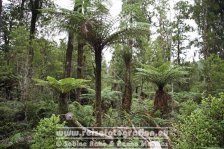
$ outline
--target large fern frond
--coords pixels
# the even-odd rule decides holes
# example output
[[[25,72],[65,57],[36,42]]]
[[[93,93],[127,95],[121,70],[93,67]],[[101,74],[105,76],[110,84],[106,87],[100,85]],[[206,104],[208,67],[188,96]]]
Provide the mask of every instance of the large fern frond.
[[[181,78],[187,75],[188,75],[188,70],[187,72],[186,67],[174,66],[168,63],[165,63],[158,67],[154,67],[150,65],[143,65],[142,64],[143,68],[137,68],[137,75],[142,76],[143,76],[149,80],[151,82],[157,85],[158,86],[164,86],[168,83],[172,81],[179,81],[183,79]]]
[[[46,82],[45,80],[37,79],[32,79],[37,82],[36,85],[42,86],[49,87],[56,90],[57,91],[61,93],[67,93],[74,89],[79,88],[84,88],[88,87],[87,85],[90,80],[79,79],[71,78],[65,78],[60,80],[56,80],[55,78],[48,76]]]

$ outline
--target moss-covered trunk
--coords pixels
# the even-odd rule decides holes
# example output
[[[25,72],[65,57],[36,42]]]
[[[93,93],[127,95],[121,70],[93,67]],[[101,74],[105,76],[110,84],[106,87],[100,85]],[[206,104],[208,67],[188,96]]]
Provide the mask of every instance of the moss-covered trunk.
[[[77,69],[77,78],[79,79],[83,79],[83,63],[84,51],[83,46],[84,48],[84,44],[79,41],[78,45],[78,49],[77,54],[78,54],[77,63],[78,64]],[[81,88],[77,88],[76,91],[76,101],[80,102],[80,100]]]
[[[130,112],[131,108],[132,92],[131,76],[131,60],[127,61],[125,63],[126,70],[125,73],[125,88],[122,100],[122,109],[127,112]]]

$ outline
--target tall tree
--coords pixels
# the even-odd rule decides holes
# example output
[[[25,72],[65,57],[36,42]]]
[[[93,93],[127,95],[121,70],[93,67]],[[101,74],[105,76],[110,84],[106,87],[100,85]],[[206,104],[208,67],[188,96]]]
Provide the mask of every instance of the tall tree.
[[[39,14],[40,16],[40,10],[42,7],[42,0],[30,0],[30,5],[31,15],[30,32],[30,38],[29,36],[30,43],[29,43],[30,45],[28,55],[29,53],[28,60],[28,66],[29,64],[28,73],[28,77],[31,78],[32,76],[32,65],[34,54],[34,50],[32,46],[32,42],[35,37],[36,27],[36,26],[38,19]]]
[[[156,33],[155,31],[156,37],[156,42],[160,43],[157,45],[160,46],[156,48],[156,50],[160,48],[163,51],[160,51],[162,55],[164,61],[170,61],[171,59],[172,54],[171,53],[172,35],[171,30],[171,23],[169,17],[170,19],[170,7],[169,7],[170,5],[168,0],[158,0],[152,5],[155,11],[154,14],[154,18],[155,16],[156,20],[152,22],[154,30],[155,29],[156,29]]]
[[[132,70],[133,54],[134,44],[138,43],[138,45],[141,41],[140,40],[141,38],[137,39],[139,40],[134,40],[133,38],[129,37],[127,40],[128,46],[125,46],[122,51],[122,57],[124,64],[125,68],[124,79],[124,91],[122,99],[122,109],[127,112],[130,112],[131,108],[132,98]],[[121,16],[121,26],[127,26],[132,27],[135,23],[140,22],[144,22],[148,21],[143,11],[145,6],[144,5],[144,1],[140,0],[133,2],[135,1],[129,0],[125,0],[127,1],[123,1]]]
[[[190,31],[191,27],[185,23],[188,18],[189,20],[189,6],[190,6],[188,2],[180,1],[176,3],[174,7],[175,13],[175,19],[172,24],[173,36],[173,48],[175,51],[176,55],[176,59],[173,59],[178,63],[176,64],[180,64],[181,62],[181,54],[183,54],[183,50],[187,47],[183,45],[184,41],[188,40],[186,33],[188,33]]]
[[[33,75],[33,67],[34,49],[32,43],[35,37],[36,30],[36,26],[38,19],[39,16],[41,12],[40,11],[40,10],[42,7],[43,0],[30,0],[29,4],[30,6],[31,15],[29,35],[29,43],[28,54],[26,62],[26,72],[24,78],[24,87],[22,95],[23,100],[24,99],[28,99],[29,97],[30,88],[32,75]]]
[[[120,29],[119,31],[114,32],[113,33],[111,29],[112,27],[114,22],[107,20],[106,21],[105,14],[100,17],[91,19],[88,19],[82,26],[82,34],[83,36],[93,48],[94,53],[95,57],[95,92],[96,90],[95,104],[96,112],[95,110],[96,118],[96,126],[101,126],[102,120],[101,122],[102,117],[101,96],[101,81],[102,61],[102,51],[105,47],[115,43],[119,43],[119,42],[123,43],[126,41],[121,39],[127,38],[127,36],[133,36],[137,34],[135,33],[139,33],[139,35],[144,34],[149,29],[135,27],[131,28]],[[101,8],[105,6],[100,5],[102,6]]]
[[[79,79],[83,79],[84,76],[83,75],[84,57],[84,47],[86,44],[83,38],[81,37],[83,36],[77,35],[77,43],[78,41],[77,50],[77,78]],[[83,14],[84,15],[88,12],[87,8],[90,4],[91,3],[85,0],[79,0],[81,1],[76,1],[76,3],[79,2],[79,7],[77,6],[78,9],[77,10],[78,12]],[[80,101],[81,88],[77,88],[76,91],[76,100],[79,101]]]
[[[64,74],[64,78],[68,78],[72,76],[72,61],[74,46],[75,35],[75,31],[74,30],[69,28],[68,31],[68,37],[66,53],[65,60]],[[64,114],[68,112],[68,110],[67,95],[69,94],[61,92],[63,93],[60,93],[59,106],[60,107],[62,113],[60,114]],[[77,10],[81,7],[83,6],[78,3],[76,3],[75,2],[73,11],[76,12],[77,12]],[[74,22],[73,22],[72,18],[70,18],[69,23],[72,26]]]
[[[224,40],[224,25],[223,27],[224,21],[224,1],[220,0],[215,1],[211,0],[194,0],[195,3],[192,8],[193,12],[193,16],[191,17],[194,19],[198,26],[199,34],[200,34],[203,41],[201,44],[202,46],[201,53],[203,53],[205,60],[210,54],[214,53],[217,54],[221,57],[224,58],[224,53],[223,51],[224,45],[222,41]]]

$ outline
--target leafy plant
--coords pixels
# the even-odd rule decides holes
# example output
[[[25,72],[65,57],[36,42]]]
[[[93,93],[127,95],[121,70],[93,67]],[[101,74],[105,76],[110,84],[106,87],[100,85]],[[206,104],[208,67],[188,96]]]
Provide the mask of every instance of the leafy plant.
[[[104,107],[103,110],[105,111],[111,107],[114,106],[112,107],[116,107],[118,105],[121,94],[121,92],[119,91],[114,91],[109,88],[111,87],[106,87],[101,91],[102,101],[102,107]],[[82,96],[80,97],[84,99],[86,98],[91,100],[95,98],[95,93],[96,93],[94,89],[88,89],[88,93],[80,95]]]
[[[219,98],[213,97],[209,97],[205,99],[203,99],[201,105],[188,116],[183,119],[182,119],[176,123],[175,127],[176,131],[176,135],[174,135],[174,140],[176,148],[186,149],[193,148],[197,148],[216,147],[218,146],[223,147],[224,145],[222,139],[223,141],[224,127],[224,120],[223,122],[224,116],[224,94],[222,93]]]
[[[60,93],[67,93],[71,91],[72,89],[79,88],[85,88],[87,87],[87,83],[91,81],[82,79],[69,78],[65,78],[60,80],[56,80],[55,78],[48,76],[46,81],[39,79],[33,79],[38,83],[35,85],[46,86],[54,89]]]
[[[93,108],[91,105],[81,105],[81,104],[77,102],[73,102],[73,103],[69,105],[69,110],[70,108],[71,112],[73,112],[76,119],[84,125],[87,126],[91,126],[95,121],[95,120],[92,114],[93,114],[94,109]]]
[[[38,149],[42,148],[47,149],[53,149],[57,148],[56,142],[57,142],[56,136],[56,132],[59,128],[64,127],[65,123],[66,122],[60,123],[60,117],[53,114],[50,118],[45,118],[40,121],[39,124],[35,130],[34,138],[34,142],[31,147],[33,148],[31,149]],[[63,138],[61,138],[60,141],[63,141]]]
[[[57,91],[60,95],[58,102],[59,112],[60,114],[64,114],[68,113],[67,93],[74,89],[79,88],[85,88],[87,87],[87,83],[91,81],[82,79],[69,78],[65,78],[60,80],[56,80],[55,78],[48,76],[46,81],[39,79],[34,79],[37,83],[36,85],[44,86],[49,87]]]
[[[172,81],[179,81],[179,82],[183,81],[182,77],[183,77],[189,73],[186,71],[186,68],[182,67],[173,66],[169,63],[164,63],[158,67],[154,67],[150,65],[143,65],[142,64],[143,68],[137,68],[138,73],[137,74],[145,78],[150,82],[151,82],[157,86],[158,88],[156,92],[154,103],[154,109],[157,110],[161,111],[163,113],[167,113],[170,109],[171,108],[169,105],[171,102],[171,96],[164,91],[164,87],[169,83]]]

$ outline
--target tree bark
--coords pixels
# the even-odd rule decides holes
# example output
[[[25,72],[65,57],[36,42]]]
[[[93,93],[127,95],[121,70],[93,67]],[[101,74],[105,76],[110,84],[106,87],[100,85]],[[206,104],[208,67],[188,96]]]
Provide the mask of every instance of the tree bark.
[[[29,43],[28,54],[25,65],[27,65],[24,67],[26,67],[24,79],[24,87],[22,95],[22,99],[28,99],[30,95],[29,93],[31,80],[32,76],[32,71],[34,54],[34,50],[32,44],[33,39],[35,38],[36,26],[36,21],[37,23],[39,13],[40,13],[38,9],[41,9],[41,0],[34,0],[36,1],[30,0],[31,10],[31,21],[30,28]]]
[[[73,43],[74,37],[73,32],[69,31],[68,36],[68,40],[66,54],[65,65],[64,74],[64,78],[66,78],[71,77],[72,63],[72,58],[73,50],[74,46],[73,48]],[[60,93],[59,101],[58,102],[58,106],[60,114],[64,114],[68,113],[68,107],[67,98],[68,94],[66,93]]]
[[[94,48],[95,52],[95,62],[96,66],[95,73],[95,88],[96,92],[95,99],[96,97],[95,106],[96,122],[96,127],[100,127],[102,122],[101,121],[102,116],[101,113],[102,115],[101,99],[101,78],[102,62],[102,48],[96,47]]]
[[[154,110],[158,110],[159,111],[163,114],[167,114],[171,111],[172,107],[170,107],[170,102],[171,104],[172,99],[170,95],[164,91],[162,86],[159,86],[157,91],[156,92],[154,103]]]
[[[83,50],[84,45],[83,42],[82,44],[80,40],[78,44],[78,48],[77,55],[78,55],[77,62],[77,66],[78,64],[77,69],[77,78],[79,79],[83,79],[83,62],[84,50],[83,52],[84,48]],[[76,89],[76,99],[79,103],[80,101],[81,88],[77,88],[79,89]]]
[[[34,54],[34,50],[32,46],[32,42],[35,37],[36,28],[36,24],[38,17],[39,13],[40,13],[38,9],[41,9],[41,1],[39,0],[34,0],[36,1],[30,0],[31,8],[31,14],[32,12],[31,20],[30,31],[29,44],[30,48],[29,46],[29,53],[28,51],[29,55],[28,62],[30,66],[29,69],[29,78],[33,77],[32,76],[32,65]]]
[[[73,44],[74,36],[73,32],[69,31],[68,38],[67,48],[66,53],[65,68],[64,73],[64,78],[69,77],[71,77],[72,67],[72,62],[73,48],[74,48]]]
[[[68,113],[68,109],[67,98],[67,94],[65,93],[61,93],[59,99],[58,106],[59,110],[59,114],[64,114]]]
[[[125,88],[122,100],[122,109],[127,112],[129,113],[131,109],[132,92],[131,76],[131,60],[125,60],[125,70],[126,68],[125,75]]]
[[[0,33],[2,29],[2,0],[0,0]]]

